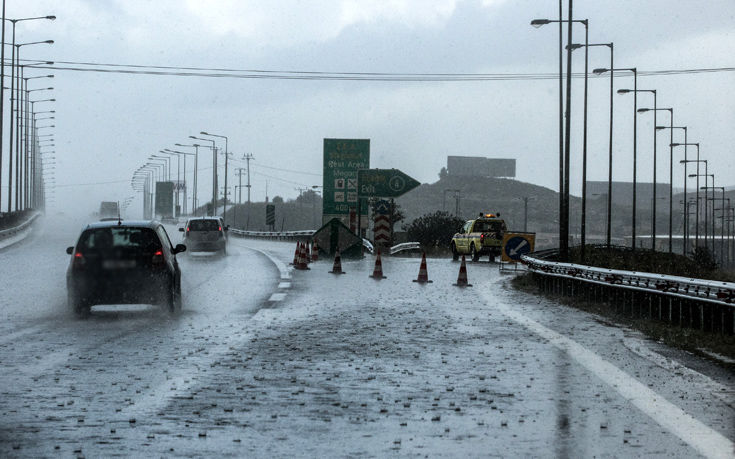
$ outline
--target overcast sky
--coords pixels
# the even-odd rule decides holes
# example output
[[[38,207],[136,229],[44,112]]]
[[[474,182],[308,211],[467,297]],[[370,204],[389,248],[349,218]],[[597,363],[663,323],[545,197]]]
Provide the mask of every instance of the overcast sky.
[[[517,158],[517,179],[558,190],[558,84],[556,80],[432,82],[289,80],[142,75],[54,70],[55,80],[29,80],[30,88],[54,86],[55,128],[42,130],[55,134],[56,209],[86,213],[96,210],[101,200],[123,200],[134,193],[128,184],[134,170],[159,150],[190,141],[187,137],[203,130],[227,136],[232,157],[229,184],[235,183],[234,167],[244,167],[243,154],[252,154],[252,198],[259,201],[276,195],[294,198],[298,188],[321,184],[323,138],[371,138],[371,167],[398,168],[422,182],[434,182],[448,155]],[[557,1],[524,0],[257,1],[143,0],[7,0],[7,18],[57,15],[57,20],[19,22],[16,31],[18,43],[55,39],[55,44],[22,47],[22,58],[71,62],[230,69],[332,72],[536,74],[557,72],[558,26],[530,27],[531,19],[558,17]],[[662,0],[575,1],[575,18],[590,20],[590,43],[615,42],[615,67],[636,67],[641,71],[735,67],[735,2],[727,0],[699,2]],[[735,72],[716,72],[639,77],[639,89],[658,89],[658,107],[674,107],[674,124],[689,126],[689,142],[699,142],[719,185],[734,185]],[[607,180],[609,79],[596,78],[589,81],[589,180]],[[632,95],[615,95],[614,180],[632,180]],[[582,107],[583,79],[573,80],[572,192],[581,193]],[[653,118],[650,113],[639,115],[639,181],[652,181]],[[203,150],[200,159],[199,192],[202,203],[211,195],[211,154]],[[659,134],[659,182],[669,182],[668,132]],[[590,49],[589,69],[609,66],[609,51],[602,47]],[[574,72],[583,72],[584,51],[574,52]],[[616,78],[616,89],[633,87],[632,77]],[[653,105],[650,94],[639,94],[639,108]],[[683,184],[683,169],[675,164],[675,187]],[[574,42],[584,41],[583,26],[576,26]],[[669,125],[668,112],[659,112],[659,125]],[[26,70],[26,76],[48,74],[49,70]],[[683,151],[675,150],[675,162],[683,158]],[[134,217],[143,209],[138,197]],[[41,90],[31,98],[49,97]]]

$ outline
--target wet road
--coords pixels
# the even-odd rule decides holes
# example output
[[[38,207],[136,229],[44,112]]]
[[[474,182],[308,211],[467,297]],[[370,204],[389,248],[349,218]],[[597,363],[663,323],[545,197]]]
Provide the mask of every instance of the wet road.
[[[0,286],[3,318],[0,337],[0,455],[5,456],[274,456],[619,456],[732,457],[735,434],[735,376],[711,363],[647,341],[634,332],[607,324],[594,316],[508,289],[494,264],[469,264],[470,289],[454,288],[459,265],[446,259],[429,259],[428,272],[432,285],[415,284],[419,261],[411,258],[384,259],[385,280],[371,280],[372,258],[344,263],[345,276],[330,275],[331,260],[318,261],[307,271],[287,272],[286,264],[293,258],[293,244],[231,239],[228,257],[203,260],[182,256],[184,309],[176,317],[152,307],[95,308],[89,320],[77,320],[66,310],[63,276],[68,259],[63,250],[75,237],[46,229],[27,243],[0,252],[0,263],[16,267],[4,274]]]

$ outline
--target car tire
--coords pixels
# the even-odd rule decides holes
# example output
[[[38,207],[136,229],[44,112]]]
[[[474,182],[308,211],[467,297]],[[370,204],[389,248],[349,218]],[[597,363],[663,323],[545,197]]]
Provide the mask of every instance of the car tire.
[[[480,256],[475,247],[474,243],[472,243],[470,248],[471,258],[473,262],[475,262],[479,261]]]
[[[452,255],[452,257],[453,261],[457,261],[459,258],[459,254],[457,251],[456,246],[453,242],[451,245]]]
[[[165,295],[164,307],[168,310],[169,313],[174,313],[181,309],[182,304],[181,295],[180,284],[175,282],[169,287],[167,295]]]
[[[67,302],[69,307],[74,313],[77,317],[84,318],[88,317],[90,313],[90,306],[86,305],[79,297],[79,295],[71,291],[68,291],[67,296]]]

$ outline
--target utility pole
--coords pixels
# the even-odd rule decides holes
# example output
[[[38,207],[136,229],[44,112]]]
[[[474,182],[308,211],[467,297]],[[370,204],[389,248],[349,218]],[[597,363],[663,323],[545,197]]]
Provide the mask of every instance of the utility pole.
[[[251,193],[250,170],[250,160],[254,160],[254,155],[250,154],[243,155],[243,159],[246,160],[247,166],[247,210],[246,225],[246,229],[249,229],[249,220],[251,212]],[[266,190],[266,204],[267,202],[267,188]]]
[[[237,168],[236,171],[238,175],[238,185],[239,189],[238,194],[238,204],[241,204],[242,184],[242,175],[245,170],[244,168]]]
[[[238,184],[236,187],[236,193],[238,197],[237,200],[237,206],[234,206],[234,224],[237,228],[237,208],[241,205],[242,189],[242,174],[244,170],[243,168],[238,168],[236,169],[238,176]]]

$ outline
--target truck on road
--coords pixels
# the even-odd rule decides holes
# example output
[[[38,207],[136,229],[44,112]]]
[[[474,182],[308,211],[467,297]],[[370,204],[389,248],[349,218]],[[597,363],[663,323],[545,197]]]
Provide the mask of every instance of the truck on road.
[[[492,262],[496,256],[501,255],[503,237],[507,229],[505,221],[495,214],[489,213],[483,213],[477,218],[466,222],[460,231],[453,236],[451,244],[453,259],[457,260],[461,254],[470,254],[472,261],[478,261],[481,256],[488,255]]]
[[[100,219],[107,218],[113,218],[113,217],[117,218],[119,215],[119,210],[118,203],[113,201],[102,201],[100,205],[99,216]]]

